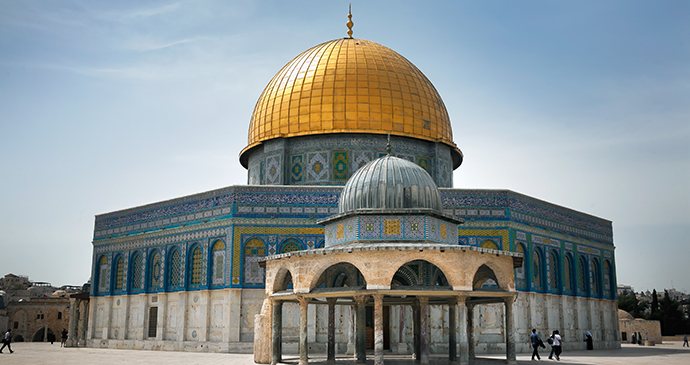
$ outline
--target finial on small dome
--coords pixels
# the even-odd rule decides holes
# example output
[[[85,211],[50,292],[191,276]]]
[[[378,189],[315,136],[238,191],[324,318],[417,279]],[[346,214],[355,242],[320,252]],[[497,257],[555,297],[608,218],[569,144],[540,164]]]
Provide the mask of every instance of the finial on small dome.
[[[387,155],[390,156],[391,154],[391,149],[390,136],[390,132],[388,133],[387,142],[387,148],[386,146],[387,151]]]
[[[350,2],[349,7],[348,21],[346,24],[348,28],[349,29],[347,33],[349,37],[349,39],[350,39],[354,38],[352,36],[353,33],[352,28],[354,25],[354,23],[352,21],[351,7],[351,3]]]

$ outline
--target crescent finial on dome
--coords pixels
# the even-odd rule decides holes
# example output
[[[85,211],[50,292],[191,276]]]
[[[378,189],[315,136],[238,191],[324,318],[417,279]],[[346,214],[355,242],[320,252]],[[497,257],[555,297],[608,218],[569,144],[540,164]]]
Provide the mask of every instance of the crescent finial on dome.
[[[353,38],[352,35],[353,33],[352,28],[354,25],[354,23],[352,21],[351,7],[351,3],[350,2],[349,7],[348,21],[346,24],[349,30],[348,29],[347,35],[348,33],[348,38],[352,39]]]

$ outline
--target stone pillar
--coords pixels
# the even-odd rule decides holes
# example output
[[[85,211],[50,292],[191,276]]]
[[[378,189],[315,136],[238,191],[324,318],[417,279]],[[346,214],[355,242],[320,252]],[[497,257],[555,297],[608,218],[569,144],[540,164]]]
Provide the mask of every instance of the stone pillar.
[[[423,365],[429,365],[429,343],[430,341],[429,324],[428,302],[429,298],[423,296],[419,298],[419,318],[420,330],[420,363]]]
[[[271,351],[271,364],[274,365],[282,361],[282,313],[283,301],[273,301],[272,325],[271,344],[272,344]]]
[[[448,320],[449,340],[449,364],[453,365],[457,364],[457,346],[456,333],[457,327],[456,323],[457,303],[457,298],[452,298],[448,300],[448,314],[449,322]]]
[[[374,365],[383,365],[384,361],[384,357],[383,353],[384,349],[384,338],[383,327],[383,294],[373,294],[374,302],[374,328],[375,344],[375,348]]]
[[[472,360],[476,358],[475,351],[474,327],[474,310],[475,304],[467,304],[467,325],[468,359]]]
[[[68,339],[66,343],[66,347],[76,347],[78,339],[77,335],[78,335],[77,331],[78,325],[78,310],[79,300],[75,298],[70,298],[70,311],[69,309],[70,314],[68,328]]]
[[[298,299],[300,307],[300,323],[299,346],[300,357],[299,364],[304,365],[308,364],[308,305],[311,298],[299,297]]]
[[[331,364],[335,362],[335,304],[338,298],[327,298],[328,308],[328,325],[327,342],[328,340],[327,349],[327,362]]]
[[[413,345],[414,359],[418,361],[420,360],[420,320],[419,301],[416,299],[412,306],[413,312]]]
[[[506,319],[505,317],[506,325],[506,352],[507,360],[509,364],[516,364],[515,332],[514,325],[513,302],[515,298],[511,296],[511,297],[504,298]]]
[[[81,346],[86,347],[86,339],[87,329],[89,310],[89,300],[81,300],[80,302],[78,311],[79,321],[77,332],[77,336],[78,340],[77,346]]]
[[[460,330],[460,356],[459,363],[463,365],[469,364],[469,359],[468,330],[469,326],[467,322],[468,315],[467,312],[467,308],[465,303],[466,297],[459,297],[457,303],[459,317],[458,326]]]
[[[348,331],[349,329],[348,335],[347,354],[356,354],[355,345],[356,340],[355,321],[355,306],[349,306],[348,311]]]
[[[355,328],[356,334],[355,344],[356,362],[357,365],[362,365],[366,364],[366,303],[368,299],[368,295],[359,295],[354,297],[356,304],[356,324]]]

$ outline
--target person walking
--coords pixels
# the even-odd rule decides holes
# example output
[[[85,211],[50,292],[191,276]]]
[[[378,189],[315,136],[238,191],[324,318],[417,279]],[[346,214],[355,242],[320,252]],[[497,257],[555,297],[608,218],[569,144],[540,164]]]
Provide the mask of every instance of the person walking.
[[[555,335],[557,331],[555,329],[547,340],[547,342],[550,346],[551,344],[551,350],[548,359],[552,359],[555,352],[554,341],[554,335]]]
[[[66,342],[68,338],[68,332],[67,330],[63,328],[63,329],[61,332],[61,347],[66,347]]]
[[[687,335],[684,335],[683,339],[684,343],[683,342],[683,347],[687,347],[686,346],[690,347],[690,344],[688,343],[688,339]]]
[[[4,336],[3,340],[2,338],[3,345],[0,349],[0,353],[2,353],[2,351],[6,346],[9,350],[11,354],[12,353],[15,352],[12,350],[10,345],[11,343],[12,338],[11,329],[8,329]]]
[[[532,357],[532,361],[535,361],[535,355],[538,360],[540,360],[540,356],[538,350],[541,344],[542,345],[544,344],[543,343],[539,336],[536,332],[536,329],[532,329],[532,333],[530,336],[530,342],[531,346],[533,349]]]
[[[560,356],[562,352],[562,343],[563,341],[561,336],[560,335],[558,330],[555,330],[552,335],[553,339],[553,344],[552,349],[555,350],[555,354],[557,362],[558,361],[560,361]]]
[[[587,350],[593,350],[593,338],[590,332],[588,330],[586,333],[586,336],[584,340],[586,342],[587,346]],[[638,336],[638,342],[641,341],[639,338],[641,336]]]

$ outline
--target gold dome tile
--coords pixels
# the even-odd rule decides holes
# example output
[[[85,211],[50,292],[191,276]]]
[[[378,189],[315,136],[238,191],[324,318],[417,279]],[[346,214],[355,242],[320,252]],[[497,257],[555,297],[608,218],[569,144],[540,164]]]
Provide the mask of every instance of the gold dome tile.
[[[241,153],[240,159],[244,166],[247,160],[246,152],[265,141],[276,138],[335,133],[347,133],[390,134],[443,143],[450,146],[453,154],[462,155],[453,141],[449,117],[440,95],[420,70],[398,53],[377,43],[362,39],[347,38],[333,40],[314,47],[302,53],[283,67],[268,84],[259,98],[251,118],[248,136],[248,145]]]

